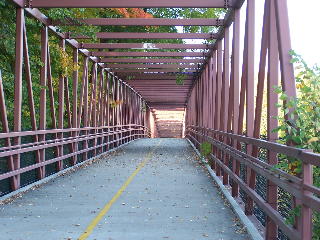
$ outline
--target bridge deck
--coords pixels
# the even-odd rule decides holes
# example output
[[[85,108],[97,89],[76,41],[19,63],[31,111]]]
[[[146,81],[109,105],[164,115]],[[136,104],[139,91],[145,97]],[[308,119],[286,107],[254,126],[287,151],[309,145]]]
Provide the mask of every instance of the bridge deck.
[[[0,224],[1,232],[0,239],[12,240],[75,239],[109,240],[172,239],[194,240],[205,239],[249,239],[248,235],[242,231],[242,227],[238,222],[229,207],[225,205],[216,188],[204,168],[200,165],[187,141],[182,139],[141,139],[126,146],[114,153],[111,153],[92,164],[72,173],[60,177],[34,190],[27,192],[20,198],[8,204],[0,206]]]

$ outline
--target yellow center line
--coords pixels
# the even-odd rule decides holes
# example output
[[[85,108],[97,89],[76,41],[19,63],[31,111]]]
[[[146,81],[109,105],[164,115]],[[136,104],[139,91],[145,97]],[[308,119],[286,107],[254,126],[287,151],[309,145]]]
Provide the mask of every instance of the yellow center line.
[[[109,211],[111,207],[121,195],[132,181],[133,179],[138,173],[146,164],[149,160],[151,160],[153,153],[160,144],[162,140],[159,141],[159,142],[153,150],[148,153],[144,160],[144,161],[139,164],[134,172],[128,178],[118,191],[113,197],[103,208],[99,213],[90,223],[87,227],[86,229],[78,239],[79,240],[84,240],[88,238],[89,236],[93,231],[96,226],[100,221],[106,214]]]

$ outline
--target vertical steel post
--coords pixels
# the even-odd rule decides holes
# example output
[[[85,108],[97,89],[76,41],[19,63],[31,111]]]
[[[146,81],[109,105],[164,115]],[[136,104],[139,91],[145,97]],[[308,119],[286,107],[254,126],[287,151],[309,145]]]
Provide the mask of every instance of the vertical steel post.
[[[47,52],[48,44],[48,26],[47,28],[46,26],[42,28],[41,33],[41,61],[43,65],[41,66],[40,77],[40,84],[42,88],[41,87],[40,94],[40,112],[39,129],[41,130],[45,130],[46,128],[46,109],[47,111],[46,104],[47,100],[46,97],[47,77],[48,61],[47,63],[48,57]],[[40,168],[38,174],[39,179],[41,179],[45,177],[45,166],[41,167]],[[41,149],[40,152],[40,161],[43,162],[46,160],[45,157],[45,149]],[[45,141],[45,136],[46,135],[43,134],[39,135],[39,141]]]
[[[247,36],[246,67],[247,74],[246,77],[246,135],[253,138],[253,130],[252,126],[254,126],[254,66],[255,34],[255,0],[248,0],[247,3],[247,33],[246,31]],[[250,168],[247,168],[247,183],[250,188],[254,188],[256,175],[254,171]],[[247,215],[253,215],[253,200],[247,196],[246,206],[245,207],[245,211]],[[247,154],[252,155],[252,147],[250,144],[247,148]]]
[[[223,76],[221,102],[221,110],[220,114],[221,130],[225,132],[227,132],[228,115],[229,95],[229,87],[230,65],[230,53],[229,46],[230,38],[229,27],[225,29],[224,36],[224,46],[223,67]],[[225,170],[223,173],[223,182],[224,186],[229,184],[229,179],[228,175]],[[222,160],[227,167],[228,165],[228,157],[225,153],[221,153]],[[223,139],[225,143],[227,143],[227,139],[225,136]]]
[[[309,240],[313,239],[312,224],[312,209],[306,205],[302,203],[301,216],[301,225],[302,223],[301,230],[301,239],[305,240]],[[303,184],[309,185],[313,186],[313,166],[310,164],[304,162],[302,165],[302,178]],[[313,193],[307,190],[303,190],[303,194],[308,196],[311,197],[313,196]]]
[[[97,63],[94,63],[93,67],[94,75],[93,73],[92,84],[93,88],[92,89],[92,93],[91,100],[92,98],[91,110],[92,108],[91,115],[91,120],[92,124],[91,126],[95,128],[93,131],[95,136],[94,141],[94,147],[98,146],[97,145],[97,136],[96,138],[97,130],[96,131],[97,123],[97,103],[96,99],[97,89],[97,79],[98,77],[97,66],[98,68]],[[95,147],[94,152],[94,156],[98,155],[97,154],[97,150]]]
[[[30,114],[31,126],[33,131],[36,131],[37,129],[36,115],[34,103],[34,97],[33,92],[31,71],[29,54],[27,37],[25,21],[24,24],[23,45],[24,65],[26,77],[26,82],[28,94],[28,98]],[[40,162],[40,153],[38,149],[36,152],[36,163]],[[38,136],[34,134],[34,141],[38,143]]]
[[[275,12],[274,0],[266,0],[267,10],[267,17],[266,21],[270,24],[267,25],[269,34],[268,45],[268,73],[267,96],[267,135],[269,141],[274,142],[278,139],[278,134],[272,131],[278,126],[278,120],[274,118],[278,115],[278,110],[276,105],[278,102],[278,96],[274,90],[274,86],[278,86],[279,66],[279,60],[278,49]],[[273,208],[277,210],[278,192],[277,185],[270,181],[268,181],[267,192],[267,201]],[[276,239],[278,235],[277,225],[267,216],[266,229],[266,239],[271,240]],[[268,163],[271,165],[275,165],[278,163],[277,154],[271,151],[268,151]]]
[[[222,67],[223,67],[222,50],[222,42],[220,39],[217,44],[217,72],[216,91],[216,98],[215,105],[216,103],[215,110],[215,130],[222,130],[221,119],[221,101],[222,91],[222,76],[223,72]],[[216,170],[217,176],[221,176],[221,168],[217,165],[216,164]],[[216,150],[216,154],[217,158],[220,158],[221,151],[217,149]]]
[[[78,111],[78,65],[78,50],[79,49],[75,48],[73,50],[73,75],[72,94],[73,99],[72,102],[72,126],[73,128],[77,128],[78,123],[77,125],[78,115],[77,117]],[[74,155],[72,159],[72,163],[74,166],[77,162],[77,155]],[[78,150],[78,143],[74,143],[73,146],[74,151],[77,152]],[[72,137],[76,138],[78,134],[76,131],[73,131],[72,133]]]
[[[22,97],[22,75],[23,53],[23,37],[24,15],[24,9],[20,8],[16,8],[16,33],[15,56],[15,65],[14,100],[14,132],[21,132],[21,119]],[[13,155],[13,159],[14,169],[15,170],[20,168],[20,154],[15,154],[17,155]],[[12,186],[14,191],[20,187],[20,174],[15,176],[13,182]],[[21,141],[20,137],[16,137],[12,140],[14,145],[20,145]]]
[[[9,127],[8,122],[6,105],[5,100],[3,85],[1,71],[0,72],[0,111],[1,115],[2,131],[5,133],[9,133]],[[15,170],[14,167],[13,157],[12,156],[8,156],[7,164],[8,168],[10,171],[14,171]],[[17,182],[14,176],[11,178],[10,179],[11,189],[14,190],[18,189]],[[4,143],[6,147],[10,147],[11,145],[11,143],[10,138],[6,138]]]
[[[281,1],[275,1],[276,18],[278,43],[280,61],[281,73],[281,77],[283,89],[286,93],[288,97],[292,98],[296,97],[295,79],[294,72],[293,64],[291,62],[292,56],[291,58],[290,51],[292,50],[291,45],[289,22],[287,0],[283,0]],[[290,114],[286,115],[289,116]]]
[[[109,127],[110,125],[110,75],[107,71],[106,82],[106,126]],[[107,142],[110,142],[110,136],[107,136],[106,139]],[[106,151],[107,150],[109,150],[110,146],[108,143]],[[107,128],[108,133],[110,132],[110,128]]]
[[[58,127],[59,129],[63,129],[64,127],[64,107],[65,103],[64,101],[65,95],[64,97],[65,89],[64,82],[65,82],[64,78],[65,78],[62,74],[59,76],[59,80],[58,99],[58,104],[59,102],[58,109]],[[65,51],[65,41],[66,40],[62,39],[60,41],[60,50]],[[58,161],[57,164],[57,171],[59,171],[63,169],[63,161]],[[59,147],[59,157],[63,156],[63,151],[64,147],[65,146],[61,145]],[[59,133],[58,136],[61,140],[63,137],[63,133]]]
[[[50,52],[49,43],[48,41],[47,48],[47,81],[49,96],[50,106],[51,120],[52,124],[51,127],[52,129],[56,129],[57,127],[55,106],[54,95],[53,82],[52,78],[51,65],[51,61]],[[60,150],[58,146],[57,146],[55,147],[54,148],[54,153],[57,158],[60,154],[59,153]],[[54,138],[57,139],[58,137],[57,133],[53,134]]]
[[[84,104],[83,109],[83,127],[85,128],[89,126],[88,118],[89,112],[89,98],[88,94],[89,82],[89,66],[87,62],[85,65],[86,73],[87,73],[84,79],[82,80],[84,80],[83,85],[84,83],[84,95],[83,100]],[[86,139],[83,143],[83,148],[86,149],[88,148],[88,142]],[[88,158],[88,152],[85,152],[84,155],[84,160],[87,160]],[[85,130],[83,134],[88,135],[89,131]]]

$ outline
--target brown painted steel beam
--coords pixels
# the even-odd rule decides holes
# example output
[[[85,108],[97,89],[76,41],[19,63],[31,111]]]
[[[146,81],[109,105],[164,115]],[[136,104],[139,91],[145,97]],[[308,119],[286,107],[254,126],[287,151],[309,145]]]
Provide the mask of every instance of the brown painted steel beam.
[[[93,57],[94,56],[115,57],[205,57],[207,53],[203,52],[92,52]]]
[[[96,49],[139,49],[143,50],[152,49],[209,49],[213,47],[213,45],[211,44],[177,44],[161,43],[157,44],[149,43],[81,43],[79,48]]]
[[[185,97],[187,97],[187,94],[189,89],[187,88],[183,88],[179,85],[176,85],[176,86],[173,90],[171,85],[170,89],[169,87],[165,88],[152,88],[147,89],[136,87],[135,88],[143,95],[145,94],[143,93],[150,94],[152,92],[153,95],[162,94],[163,92],[166,93],[174,93],[182,95]]]
[[[55,26],[64,25],[72,25],[77,26],[77,25],[81,26],[82,24],[86,25],[101,26],[221,26],[225,23],[223,19],[197,18],[189,19],[180,19],[158,18],[151,18],[147,19],[143,18],[95,18],[81,19],[79,18],[74,20],[73,19],[69,19],[65,21],[57,20],[52,20],[50,24]]]
[[[153,86],[146,88],[140,85],[133,85],[134,89],[135,87],[141,94],[141,91],[155,91],[153,90],[161,91],[176,92],[176,91],[180,92],[181,91],[185,92],[186,91],[188,92],[190,87],[190,83],[189,85],[178,85],[174,83],[175,84],[173,84],[166,86]]]
[[[174,0],[176,1],[168,0],[164,0],[160,1],[154,0],[134,0],[136,1],[128,0],[121,0],[123,1],[115,0],[59,0],[54,1],[40,0],[34,0],[30,1],[26,1],[26,7],[35,8],[226,8],[235,7],[237,0],[231,0],[227,1],[223,0],[200,0],[196,1],[190,0]]]
[[[203,60],[198,58],[192,59],[165,59],[167,58],[159,59],[148,59],[130,58],[103,58],[99,61],[102,63],[144,63],[194,63],[194,64],[198,63],[202,63],[205,61]]]
[[[133,80],[135,81],[140,80],[155,80],[153,81],[162,80],[175,80],[176,78],[175,74],[168,74],[149,73],[151,74],[145,73],[146,74],[140,73],[133,73],[129,75],[124,73],[118,73],[120,74],[116,74],[124,80],[128,81]],[[187,75],[185,79],[186,80],[191,80],[193,79],[193,75]]]
[[[179,69],[158,69],[154,70],[153,68],[152,70],[146,69],[125,69],[123,70],[116,70],[113,72],[118,73],[150,73],[157,73],[174,72],[178,73],[180,72]],[[186,72],[182,72],[183,74],[186,73],[196,72],[197,70],[188,69],[184,71]]]
[[[23,56],[23,31],[25,18],[24,14],[24,10],[20,8],[16,8],[16,31],[15,54],[14,89],[14,108],[13,131],[17,132],[21,131],[22,101],[22,78]],[[20,168],[20,154],[16,154],[18,155],[13,155],[13,166],[8,165],[11,171],[16,170]],[[12,179],[11,184],[12,190],[17,190],[20,186],[20,175],[17,175]],[[14,145],[18,145],[21,143],[21,139],[22,138],[18,137],[13,139]]]
[[[146,90],[155,89],[153,88],[162,89],[167,89],[174,88],[174,89],[178,87],[180,91],[180,89],[189,89],[192,85],[192,83],[190,82],[183,85],[177,85],[175,80],[172,80],[172,83],[166,84],[150,84],[150,86],[146,87],[145,88],[146,83],[140,84],[134,84],[131,82],[129,83],[132,87]]]
[[[113,69],[118,68],[145,68],[149,69],[160,68],[182,68],[195,69],[199,68],[199,66],[194,64],[190,65],[192,64],[106,64],[105,67]]]
[[[96,38],[101,39],[215,39],[218,37],[217,34],[213,33],[159,33],[127,32],[100,32],[96,33]],[[93,37],[82,35],[76,35],[73,33],[67,33],[69,34],[65,34],[66,38],[79,39],[90,39]]]
[[[188,90],[191,85],[190,84],[190,83],[186,85],[177,85],[175,81],[171,81],[173,82],[169,84],[157,85],[151,85],[147,87],[143,85],[139,84],[130,84],[137,89],[146,90],[146,91],[151,90],[157,89],[162,90],[174,91],[179,90]]]

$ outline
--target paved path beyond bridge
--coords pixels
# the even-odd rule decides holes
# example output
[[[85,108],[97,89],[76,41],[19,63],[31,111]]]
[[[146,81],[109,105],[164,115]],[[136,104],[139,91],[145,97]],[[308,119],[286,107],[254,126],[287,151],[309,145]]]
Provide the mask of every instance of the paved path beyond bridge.
[[[200,165],[193,150],[187,141],[183,139],[142,139],[131,143],[83,168],[55,179],[38,188],[25,193],[22,197],[0,207],[0,226],[1,232],[0,239],[7,240],[58,240],[62,239],[131,240],[140,240],[144,239],[157,240],[197,240],[206,239],[215,240],[222,239],[226,240],[249,239],[247,235],[231,210],[225,203],[204,167]]]

